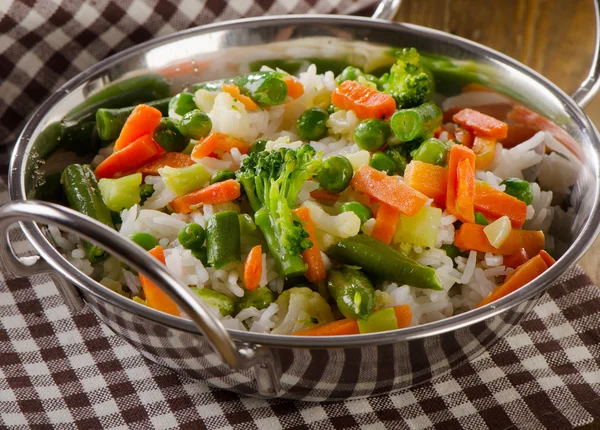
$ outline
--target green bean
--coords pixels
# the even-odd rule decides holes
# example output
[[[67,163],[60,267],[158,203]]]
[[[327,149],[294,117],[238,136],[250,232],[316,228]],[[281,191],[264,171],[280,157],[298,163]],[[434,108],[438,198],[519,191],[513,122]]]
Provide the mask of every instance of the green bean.
[[[137,106],[129,106],[129,107],[110,109],[111,108],[101,108],[97,110],[95,117],[95,121],[100,139],[105,140],[112,140],[117,139],[126,121],[135,108]],[[159,110],[160,110],[163,116],[168,116],[168,109],[170,98],[165,98],[163,99],[144,103]]]
[[[223,169],[221,170],[215,171],[211,176],[210,180],[210,184],[212,184],[225,181],[226,180],[232,179],[236,179],[235,173],[232,171],[228,169]]]
[[[204,267],[208,266],[207,247],[203,246],[196,249],[191,250],[192,254],[196,259],[200,260]]]
[[[94,154],[97,152],[101,145],[97,130],[95,121],[86,119],[70,125],[65,125],[60,143],[60,147],[67,151],[73,152],[79,156],[84,156],[88,154]]]
[[[353,319],[366,319],[373,312],[375,304],[374,299],[374,289],[370,280],[360,271],[356,269],[348,267],[342,267],[344,268],[331,270],[328,275],[327,282],[329,293],[335,301],[340,311],[346,318]]]
[[[199,140],[208,135],[212,129],[212,121],[208,115],[198,109],[194,109],[183,115],[179,124],[179,129],[184,136],[191,139]]]
[[[233,315],[235,308],[235,301],[224,294],[207,288],[200,288],[194,287],[190,289],[202,300],[205,305],[216,310],[223,316]]]
[[[153,138],[166,152],[181,152],[186,148],[190,140],[182,134],[177,125],[171,118],[162,118],[153,133]]]
[[[241,260],[240,241],[240,228],[238,215],[235,211],[229,210],[227,211],[219,212],[208,219],[206,231],[206,236],[208,263],[216,269],[220,269]]]
[[[190,223],[179,230],[178,234],[178,241],[184,248],[192,250],[198,249],[203,246],[206,238],[206,233],[203,227],[196,223]]]
[[[171,111],[177,114],[182,116],[193,110],[197,109],[197,106],[194,100],[194,95],[188,92],[181,92],[173,97],[170,101],[168,105],[168,111],[171,112]]]
[[[487,220],[484,215],[480,212],[479,211],[475,211],[474,214],[475,223],[480,225],[484,225],[485,226],[489,224]]]
[[[441,110],[434,102],[428,102],[413,108],[400,110],[393,114],[390,121],[391,128],[400,141],[407,142],[430,137],[437,127],[441,125],[443,115]]]
[[[429,138],[422,143],[417,149],[411,152],[411,157],[415,160],[444,167],[447,163],[447,158],[449,150],[448,145],[440,140],[435,138]]]
[[[236,307],[236,313],[238,313],[244,309],[248,308],[253,307],[259,310],[267,308],[270,304],[274,302],[275,298],[273,293],[268,287],[264,286],[252,291],[246,290],[245,289],[244,296],[238,299]]]
[[[296,125],[299,136],[304,140],[319,140],[327,134],[327,125],[326,125],[329,115],[325,110],[318,108],[312,108],[303,112],[296,121]]]
[[[149,251],[159,245],[158,239],[153,235],[149,233],[145,232],[138,232],[128,235],[129,239],[136,243],[147,251]]]
[[[322,188],[331,193],[340,193],[348,187],[353,177],[353,169],[349,160],[343,156],[336,155],[328,158],[323,161],[320,171],[316,176],[316,179]]]
[[[501,185],[506,185],[505,193],[506,193],[522,201],[528,205],[531,205],[533,201],[533,189],[531,184],[527,181],[516,178],[509,178],[501,182]]]
[[[353,212],[358,216],[361,221],[361,226],[368,220],[373,217],[372,211],[366,206],[359,202],[353,201],[343,203],[340,207],[340,212]]]
[[[111,212],[102,199],[94,173],[89,165],[72,164],[66,167],[63,171],[61,179],[65,194],[70,207],[85,215],[97,220],[106,225],[114,229]],[[89,242],[83,241],[88,260],[93,263],[100,261],[109,256],[103,249]]]
[[[57,202],[61,200],[64,196],[62,187],[61,186],[61,179],[62,171],[55,172],[44,175],[43,182],[36,186],[34,193],[34,198],[40,200],[50,201]]]
[[[382,279],[403,284],[407,284],[419,288],[438,290],[443,289],[439,279],[434,269],[423,265],[409,258],[390,246],[378,240],[364,235],[360,234],[342,240],[333,245],[327,253],[330,257],[342,263],[361,267],[365,272]]]
[[[380,152],[373,154],[369,162],[370,166],[380,171],[384,172],[388,175],[394,175],[396,168],[396,164],[394,160],[390,157],[384,153]]]
[[[385,145],[391,133],[389,124],[383,120],[377,119],[365,119],[355,129],[353,133],[354,140],[359,148],[372,152],[376,151]]]

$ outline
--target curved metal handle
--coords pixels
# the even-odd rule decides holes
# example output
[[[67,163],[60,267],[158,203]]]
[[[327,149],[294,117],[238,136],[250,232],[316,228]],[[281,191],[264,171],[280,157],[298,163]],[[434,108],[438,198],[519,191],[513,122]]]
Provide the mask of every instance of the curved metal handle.
[[[394,18],[400,7],[402,0],[381,0],[377,8],[372,16],[373,19],[379,19],[383,20],[390,21]]]
[[[595,16],[595,42],[594,53],[590,70],[586,78],[572,96],[573,100],[583,109],[596,95],[600,89],[600,0],[594,0]]]
[[[196,324],[211,345],[214,351],[222,360],[233,368],[240,370],[248,369],[258,364],[270,362],[270,352],[263,348],[245,347],[238,349],[221,322],[214,317],[211,312],[190,289],[179,283],[162,264],[147,254],[140,251],[139,247],[104,225],[73,210],[51,203],[36,201],[18,201],[3,205],[0,209],[0,231],[6,231],[11,224],[20,221],[32,221],[54,225],[62,230],[71,232],[97,244],[119,259],[145,275],[163,290]],[[15,257],[9,244],[6,235],[2,234],[0,238],[0,259],[9,270],[16,269],[17,273],[22,273],[23,268],[15,264]],[[31,267],[47,269],[47,264],[38,261]]]

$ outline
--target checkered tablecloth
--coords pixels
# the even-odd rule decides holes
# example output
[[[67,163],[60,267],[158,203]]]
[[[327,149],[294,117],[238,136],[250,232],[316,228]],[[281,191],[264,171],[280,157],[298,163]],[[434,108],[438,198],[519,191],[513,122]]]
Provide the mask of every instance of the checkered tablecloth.
[[[135,349],[100,323],[88,308],[74,314],[68,311],[50,277],[13,278],[0,273],[0,428],[176,428],[298,429],[303,428],[429,428],[451,429],[566,428],[587,424],[600,419],[600,292],[578,266],[562,276],[521,325],[483,355],[433,381],[399,393],[362,400],[317,404],[247,398],[210,388],[201,381],[184,378],[167,369],[146,361]],[[211,1],[133,0],[84,2],[75,0],[0,0],[0,139],[10,144],[27,115],[58,85],[105,56],[152,37],[207,22],[256,15],[295,12],[348,12],[367,7],[372,1],[311,0]],[[15,247],[20,253],[29,251],[24,237],[16,237]],[[4,145],[0,163],[6,165],[10,145]],[[6,199],[6,190],[0,183],[0,203]]]

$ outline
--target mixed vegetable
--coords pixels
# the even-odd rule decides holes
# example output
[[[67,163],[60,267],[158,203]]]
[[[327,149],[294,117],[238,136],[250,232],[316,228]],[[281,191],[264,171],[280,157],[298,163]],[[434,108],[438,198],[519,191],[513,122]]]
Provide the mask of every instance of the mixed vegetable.
[[[165,265],[183,267],[174,256],[189,255],[198,268],[207,270],[207,277],[188,284],[198,296],[222,318],[232,318],[246,313],[256,320],[271,308],[270,333],[311,336],[359,334],[398,329],[419,323],[411,307],[422,297],[434,302],[435,294],[452,294],[465,280],[446,281],[448,274],[422,256],[423,250],[435,250],[450,261],[450,269],[462,263],[459,276],[466,272],[472,254],[479,261],[500,257],[503,270],[489,277],[496,287],[479,295],[481,307],[525,285],[553,264],[543,231],[523,229],[535,198],[533,184],[520,177],[506,177],[497,185],[478,179],[501,154],[502,141],[523,125],[514,119],[521,115],[531,127],[532,120],[516,106],[512,121],[492,116],[467,106],[444,111],[432,99],[435,90],[433,75],[414,48],[396,51],[396,61],[387,72],[379,76],[348,65],[335,79],[335,86],[305,98],[306,88],[300,79],[277,68],[266,68],[230,79],[201,83],[169,98],[159,77],[136,78],[92,98],[66,118],[79,132],[94,130],[102,155],[91,165],[72,164],[61,171],[60,184],[49,176],[42,196],[64,200],[71,207],[121,232],[131,212],[167,196],[163,206],[151,208],[182,225],[173,239],[142,230],[127,234],[130,239]],[[228,112],[279,114],[279,128],[250,141],[243,133],[228,133],[215,107],[219,100],[226,100]],[[118,291],[149,307],[179,316],[179,309],[162,291],[140,273],[138,291],[133,286],[138,275],[123,267],[129,275]],[[103,250],[87,242],[82,244],[88,262],[99,265],[109,257]],[[390,285],[408,286],[416,292],[406,304],[391,298]],[[347,143],[343,151],[322,150],[324,146],[343,138]],[[351,124],[348,130],[336,131],[340,118]],[[445,227],[454,236],[443,240],[438,236]],[[289,130],[287,136],[275,131]]]

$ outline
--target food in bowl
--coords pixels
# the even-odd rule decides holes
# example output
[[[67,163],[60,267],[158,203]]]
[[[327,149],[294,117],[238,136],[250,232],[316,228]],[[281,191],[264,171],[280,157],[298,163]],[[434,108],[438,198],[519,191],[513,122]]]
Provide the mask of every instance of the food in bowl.
[[[528,283],[552,265],[557,242],[550,229],[568,221],[571,212],[565,204],[571,194],[579,158],[577,148],[563,130],[505,96],[475,82],[464,87],[462,94],[443,99],[435,91],[432,75],[415,49],[397,50],[395,63],[381,76],[350,66],[336,76],[331,70],[319,74],[314,64],[296,76],[269,67],[234,78],[201,83],[168,99],[162,90],[154,93],[155,100],[126,107],[85,107],[86,120],[104,146],[89,165],[72,163],[44,184],[69,206],[118,230],[160,261],[184,284],[189,286],[228,328],[275,334],[315,336],[373,333],[436,321],[493,302]],[[50,227],[50,235],[72,264],[107,287],[143,305],[178,316],[177,306],[156,286],[97,247]]]

